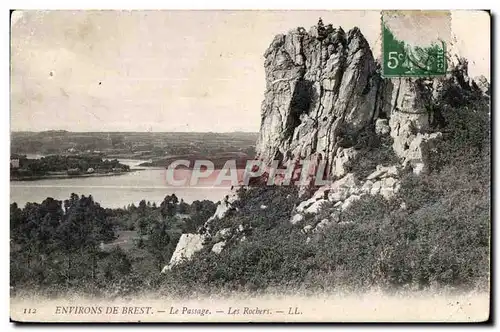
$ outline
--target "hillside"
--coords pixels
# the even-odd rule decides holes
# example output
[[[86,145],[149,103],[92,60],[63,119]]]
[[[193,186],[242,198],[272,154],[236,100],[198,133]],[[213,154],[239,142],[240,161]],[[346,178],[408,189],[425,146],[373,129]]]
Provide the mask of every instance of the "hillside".
[[[258,185],[242,188],[226,201],[220,203],[215,215],[195,234],[189,235],[190,241],[183,241],[183,234],[169,264],[164,268],[166,293],[179,289],[228,289],[242,291],[260,291],[278,288],[315,290],[336,289],[366,290],[377,287],[389,290],[438,288],[487,289],[489,280],[490,194],[490,144],[489,91],[467,76],[467,60],[450,58],[450,72],[443,78],[383,78],[367,42],[359,29],[355,28],[345,33],[343,29],[328,26],[326,34],[319,35],[316,25],[307,32],[301,27],[276,36],[264,55],[267,86],[262,107],[262,120],[257,149],[258,158],[269,164],[276,160],[283,164],[308,158],[325,163],[324,175],[334,182],[324,186],[315,186],[313,174],[307,186],[272,186]]]
[[[66,154],[71,155],[90,154],[113,158],[150,160],[156,166],[165,166],[160,160],[168,157],[185,154],[190,155],[221,155],[222,159],[226,153],[237,154],[247,154],[253,157],[255,142],[257,138],[257,133],[235,132],[228,133],[164,132],[79,132],[57,131],[47,131],[43,132],[11,132],[11,154],[25,154],[29,153],[46,155],[55,154]]]

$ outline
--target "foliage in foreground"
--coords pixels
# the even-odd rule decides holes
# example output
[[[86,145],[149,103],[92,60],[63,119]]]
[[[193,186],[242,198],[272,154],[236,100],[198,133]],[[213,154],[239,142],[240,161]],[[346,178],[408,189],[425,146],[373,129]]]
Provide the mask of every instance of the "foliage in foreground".
[[[475,288],[488,289],[490,272],[490,123],[488,99],[474,97],[471,102],[461,101],[458,108],[446,93],[442,103],[435,106],[447,120],[443,138],[429,154],[430,172],[417,177],[409,173],[402,178],[402,189],[394,199],[387,201],[379,196],[363,198],[342,214],[342,223],[335,224],[320,235],[312,236],[309,244],[301,230],[302,224],[291,226],[289,220],[293,207],[285,198],[290,196],[286,188],[261,188],[248,191],[240,202],[239,212],[223,220],[220,226],[227,227],[228,223],[243,224],[249,219],[254,220],[255,226],[244,242],[231,243],[219,256],[211,253],[209,248],[195,255],[193,260],[175,268],[166,276],[161,287],[165,293],[197,290],[209,292],[213,289],[226,289],[242,291],[260,291],[280,287],[311,290],[342,289],[361,290],[376,287],[393,290],[438,288],[467,289]],[[332,206],[325,205],[319,213],[328,218]],[[268,223],[255,222],[270,216],[272,220]],[[366,171],[359,166],[350,171]],[[274,197],[282,197],[278,205]],[[270,207],[268,211],[262,209],[262,205]],[[283,216],[275,220],[271,216]]]

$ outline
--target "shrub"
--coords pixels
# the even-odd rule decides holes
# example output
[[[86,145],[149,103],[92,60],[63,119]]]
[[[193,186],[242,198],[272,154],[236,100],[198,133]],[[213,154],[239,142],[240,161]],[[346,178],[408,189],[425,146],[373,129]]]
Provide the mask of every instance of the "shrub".
[[[376,169],[377,165],[389,166],[398,163],[399,159],[392,148],[393,140],[389,135],[381,136],[376,135],[373,127],[367,127],[359,134],[358,143],[355,147],[358,151],[357,156],[350,162],[349,171],[354,173],[358,179],[364,179]]]

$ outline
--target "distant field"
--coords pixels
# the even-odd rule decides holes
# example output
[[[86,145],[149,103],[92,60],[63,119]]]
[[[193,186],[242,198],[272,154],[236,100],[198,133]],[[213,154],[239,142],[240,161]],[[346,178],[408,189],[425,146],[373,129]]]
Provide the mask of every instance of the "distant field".
[[[162,133],[148,132],[79,132],[58,131],[47,131],[43,132],[11,132],[11,154],[40,154],[45,155],[49,154],[86,153],[98,153],[104,156],[110,156],[121,158],[152,160],[162,159],[168,156],[188,154],[206,155],[210,156],[227,153],[238,153],[246,156],[250,159],[254,157],[255,149],[258,133],[237,132],[223,133],[166,132]]]
[[[124,250],[128,250],[133,249],[135,245],[134,242],[135,239],[139,239],[139,236],[137,231],[125,231],[121,230],[116,232],[118,234],[118,238],[112,242],[108,243],[102,245],[102,249],[106,251],[118,246]],[[146,236],[143,236],[144,239],[146,239]]]

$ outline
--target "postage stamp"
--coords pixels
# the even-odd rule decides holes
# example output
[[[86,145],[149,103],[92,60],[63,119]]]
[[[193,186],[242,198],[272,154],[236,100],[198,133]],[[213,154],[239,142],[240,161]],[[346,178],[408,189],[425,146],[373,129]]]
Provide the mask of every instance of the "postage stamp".
[[[450,29],[451,23],[449,12],[407,11],[383,11],[382,16],[382,42],[383,76],[388,77],[421,77],[445,75],[447,71],[447,42],[450,38]]]

